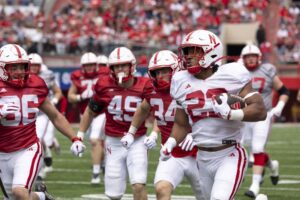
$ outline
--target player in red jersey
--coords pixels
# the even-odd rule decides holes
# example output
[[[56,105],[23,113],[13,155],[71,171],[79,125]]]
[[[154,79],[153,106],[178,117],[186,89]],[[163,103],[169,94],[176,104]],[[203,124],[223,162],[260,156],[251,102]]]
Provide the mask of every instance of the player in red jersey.
[[[53,123],[57,129],[72,141],[71,151],[76,155],[83,153],[85,147],[79,138],[75,134],[65,117],[59,113],[47,97],[48,93],[48,89],[43,79],[33,74],[29,74],[29,67],[30,63],[26,51],[18,45],[12,44],[4,45],[0,50],[0,144],[0,177],[3,184],[3,193],[6,199],[48,199],[46,193],[39,192],[33,193],[31,190],[41,164],[42,152],[42,148],[36,133],[35,123],[39,110],[43,111]]]
[[[137,108],[152,89],[151,81],[147,78],[143,77],[133,77],[136,67],[136,59],[132,52],[127,47],[120,47],[113,50],[109,56],[109,65],[111,72],[111,76],[104,77],[98,80],[95,86],[95,93],[83,115],[80,123],[79,132],[86,132],[94,116],[98,113],[105,112],[106,116],[105,133],[106,158],[105,173],[105,194],[111,199],[121,199],[126,189],[127,172],[132,186],[133,194],[135,200],[142,200],[147,199],[147,194],[145,186],[146,182],[148,161],[147,154],[147,149],[143,143],[145,137],[146,129],[143,124],[137,132],[135,141],[130,149],[125,149],[120,141],[121,138],[128,129],[130,125],[133,115]]]
[[[98,72],[97,61],[97,57],[94,53],[88,52],[83,54],[80,61],[81,69],[74,71],[71,75],[72,84],[69,90],[68,95],[69,102],[74,103],[78,103],[80,108],[80,112],[82,115],[87,106],[89,101],[93,94],[93,88],[99,77],[102,78],[103,74]],[[91,151],[91,155],[93,167],[92,172],[91,184],[99,184],[101,180],[100,179],[100,167],[101,161],[104,155],[103,148],[101,144],[101,140],[103,140],[105,119],[105,115],[101,114],[96,117],[93,121],[88,131],[90,143],[92,148]],[[80,133],[79,137],[83,138],[84,133]]]
[[[110,75],[110,70],[108,64],[108,58],[104,55],[100,55],[97,57],[97,61],[98,71],[100,75]]]
[[[125,146],[129,148],[134,140],[135,130],[140,126],[150,113],[153,110],[157,124],[161,132],[162,144],[166,142],[171,132],[174,120],[176,106],[176,102],[170,97],[170,84],[172,76],[179,68],[177,55],[168,50],[163,50],[155,53],[150,60],[148,71],[155,89],[143,102],[139,107],[135,113],[128,134],[125,135],[122,140]],[[154,183],[156,191],[157,199],[171,199],[172,192],[180,183],[185,176],[191,184],[197,199],[203,199],[200,184],[200,179],[197,170],[196,158],[197,148],[194,148],[192,136],[188,136],[183,143],[182,143],[172,151],[172,157],[166,161],[160,160],[156,171]],[[149,136],[145,138],[144,143],[148,149],[154,148],[156,145],[157,135],[157,131],[153,131]]]

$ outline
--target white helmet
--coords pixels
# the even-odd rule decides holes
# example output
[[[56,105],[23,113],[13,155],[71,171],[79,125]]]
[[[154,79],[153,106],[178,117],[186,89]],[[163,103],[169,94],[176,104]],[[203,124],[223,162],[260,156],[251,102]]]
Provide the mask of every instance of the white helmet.
[[[108,66],[108,60],[107,56],[103,55],[99,55],[97,58],[97,64],[100,65],[104,65]]]
[[[36,67],[35,69],[33,66],[29,66],[32,67],[30,70],[31,73],[34,73],[39,74],[41,70],[41,66],[43,63],[43,61],[40,55],[36,53],[32,53],[28,55],[30,62],[31,65],[35,65]]]
[[[188,70],[191,74],[197,74],[201,72],[204,68],[213,67],[213,63],[218,63],[223,57],[223,46],[219,38],[213,33],[209,31],[205,30],[197,30],[192,32],[191,32],[184,37],[181,44],[180,43],[179,51],[180,57],[183,61],[183,67]],[[197,65],[193,66],[188,66],[188,58],[185,54],[185,48],[187,48],[188,47],[200,47],[204,50],[204,55],[200,57],[199,55],[195,55],[195,57],[197,57],[198,61]]]
[[[113,78],[118,79],[119,84],[120,83],[125,82],[130,79],[134,75],[136,68],[136,59],[132,52],[128,48],[124,47],[118,47],[120,48],[115,48],[110,54],[108,60],[108,64],[111,70]],[[116,74],[114,72],[112,67],[115,65],[123,64],[127,64],[126,63],[132,64],[131,65],[129,74],[125,75],[123,72]]]
[[[81,57],[80,64],[82,68],[82,71],[85,77],[88,78],[95,78],[93,77],[97,76],[97,57],[94,53],[90,52],[86,52],[88,53],[84,53]],[[89,72],[85,69],[86,65],[93,65],[94,63],[95,67],[93,71],[89,71]]]
[[[96,64],[97,62],[97,57],[94,53],[90,52],[86,52],[88,53],[84,53],[81,57],[81,58],[80,62],[81,66],[88,64]]]
[[[0,78],[4,81],[6,81],[12,85],[18,87],[23,87],[25,84],[28,77],[29,71],[29,59],[27,53],[23,48],[16,44],[8,44],[1,47],[0,52]],[[11,79],[12,74],[9,73],[7,69],[12,64],[24,64],[25,66],[25,75],[23,74],[16,75],[18,76],[18,78]]]
[[[252,44],[249,44],[247,45],[243,48],[241,52],[241,56],[243,63],[247,68],[249,70],[254,70],[261,64],[261,60],[262,54],[260,50],[256,45]],[[258,57],[257,62],[253,64],[249,65],[250,64],[245,63],[244,58],[247,55],[257,55]]]
[[[43,63],[42,57],[38,54],[36,53],[32,53],[28,55],[29,59],[31,64],[37,64],[42,65]]]
[[[153,84],[157,91],[158,90],[162,90],[169,89],[170,87],[170,83],[172,76],[175,72],[179,70],[179,66],[178,59],[177,55],[171,51],[167,50],[164,50],[154,53],[150,60],[148,67],[148,72],[149,76],[152,80]],[[158,80],[153,72],[158,69],[162,69],[163,68],[170,68],[169,82],[167,82],[163,80]]]

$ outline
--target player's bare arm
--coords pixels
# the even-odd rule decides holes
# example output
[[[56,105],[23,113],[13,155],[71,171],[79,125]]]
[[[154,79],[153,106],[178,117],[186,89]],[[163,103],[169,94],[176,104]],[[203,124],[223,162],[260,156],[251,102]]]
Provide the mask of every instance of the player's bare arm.
[[[148,116],[150,112],[151,108],[150,104],[148,103],[146,99],[144,99],[140,106],[139,106],[134,114],[131,124],[131,126],[133,126],[137,128],[137,130],[146,119]]]
[[[66,119],[53,105],[48,98],[46,98],[42,105],[41,104],[40,108],[49,118],[57,129],[63,134],[71,140],[75,138],[76,136],[73,129],[72,128],[69,123]]]
[[[284,103],[288,103],[287,102],[289,98],[289,92],[288,90],[284,85],[277,75],[276,75],[273,80],[273,88],[277,91],[280,96],[279,99],[279,101],[283,101]]]
[[[51,101],[55,104],[57,104],[62,97],[63,95],[61,90],[58,85],[54,82],[54,83],[50,89],[53,91],[54,95],[53,99]]]
[[[189,127],[190,129],[188,118],[188,116],[184,110],[185,109],[177,108],[176,111],[174,120],[174,124],[172,130],[171,137],[175,138],[177,144],[181,143],[187,135],[189,132]]]
[[[251,85],[251,82],[249,82],[241,91],[239,95],[244,98],[247,105],[246,107],[242,109],[244,113],[243,121],[260,121],[265,119],[267,115],[267,114],[262,97],[261,98],[260,94],[254,91]]]
[[[80,99],[78,97],[77,90],[76,86],[72,83],[68,91],[68,101],[71,103],[76,103],[80,101]]]
[[[89,106],[87,106],[87,107],[81,118],[79,128],[79,132],[81,132],[85,133],[88,129],[90,127],[90,123],[91,124],[93,119],[97,114],[91,110]]]

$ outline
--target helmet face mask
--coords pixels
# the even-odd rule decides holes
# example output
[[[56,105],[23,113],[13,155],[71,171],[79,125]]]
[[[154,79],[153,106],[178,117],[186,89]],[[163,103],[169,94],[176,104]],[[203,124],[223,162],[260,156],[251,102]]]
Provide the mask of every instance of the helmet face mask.
[[[10,84],[17,87],[22,87],[24,86],[27,79],[28,79],[29,71],[29,67],[28,63],[15,63],[13,64],[9,64],[5,66],[5,70],[6,70],[8,76],[8,80],[7,80],[9,83]]]
[[[32,64],[31,62],[30,67],[30,73],[35,74],[39,74],[41,70],[41,65],[39,64]]]
[[[29,63],[30,65],[29,59],[26,52],[23,48],[18,45],[14,44],[7,44],[0,49],[0,79],[15,87],[24,87],[27,81],[29,74]]]
[[[179,63],[177,55],[172,52],[172,51],[167,50],[163,50],[155,53],[151,58],[148,67],[148,74],[152,81],[154,88],[159,91],[163,90],[167,90],[171,87],[170,86],[171,79],[174,73],[179,70]]]
[[[188,34],[184,37],[182,42],[179,48],[179,56],[182,61],[183,68],[188,70],[188,72],[194,75],[201,73],[204,69],[213,67],[216,62],[220,61],[223,57],[223,46],[219,38],[213,33],[209,31],[203,30],[197,30]]]

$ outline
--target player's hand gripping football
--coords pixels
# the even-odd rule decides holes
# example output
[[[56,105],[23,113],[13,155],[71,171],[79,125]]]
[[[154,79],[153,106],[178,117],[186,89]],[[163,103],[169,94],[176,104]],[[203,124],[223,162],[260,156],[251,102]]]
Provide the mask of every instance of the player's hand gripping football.
[[[20,107],[15,104],[10,102],[5,104],[1,107],[0,108],[0,118],[5,118],[7,115],[15,113],[17,111],[19,111]]]
[[[121,142],[123,146],[127,149],[129,149],[133,142],[134,142],[134,138],[133,134],[132,134],[128,132],[127,131],[121,139]]]
[[[180,146],[182,150],[187,151],[191,151],[195,145],[194,140],[193,142],[193,138],[191,134],[192,133],[188,134],[185,138],[179,145],[179,148]]]
[[[215,113],[219,115],[224,119],[228,119],[227,120],[231,117],[230,116],[231,109],[227,102],[228,100],[228,94],[226,93],[222,93],[224,94],[219,95],[221,102],[218,103],[215,96],[212,97],[213,104],[212,106]]]
[[[71,152],[76,156],[77,156],[81,157],[82,155],[82,154],[86,148],[81,139],[82,138],[76,137],[72,139],[72,143],[73,142],[70,148]]]
[[[165,144],[162,147],[160,151],[160,160],[164,161],[168,160],[171,156],[171,153],[173,149],[176,145],[177,143],[175,139],[176,138],[170,137],[169,137]]]

